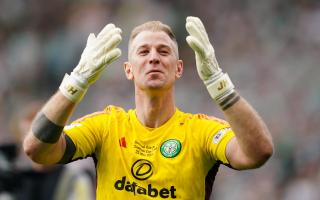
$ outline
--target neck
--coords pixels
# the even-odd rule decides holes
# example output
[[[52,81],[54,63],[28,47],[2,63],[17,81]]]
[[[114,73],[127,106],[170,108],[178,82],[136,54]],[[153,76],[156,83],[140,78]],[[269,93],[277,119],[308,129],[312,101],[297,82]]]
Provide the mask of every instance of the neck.
[[[136,91],[135,99],[136,105],[136,111],[137,117],[142,124],[147,127],[154,128],[160,127],[162,125],[166,122],[174,115],[175,111],[174,90],[173,92],[173,89],[160,94],[151,94],[144,91]]]

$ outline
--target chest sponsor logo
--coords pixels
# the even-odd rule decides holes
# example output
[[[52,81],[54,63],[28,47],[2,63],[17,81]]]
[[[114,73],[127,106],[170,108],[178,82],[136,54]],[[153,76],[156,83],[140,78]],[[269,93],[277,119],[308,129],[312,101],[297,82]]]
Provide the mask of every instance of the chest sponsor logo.
[[[173,158],[177,156],[180,153],[181,149],[181,144],[179,140],[173,139],[169,139],[162,144],[160,148],[160,151],[163,156],[167,158]]]
[[[132,175],[138,180],[145,180],[152,176],[153,173],[152,164],[150,161],[143,159],[139,159],[132,165],[131,170]]]
[[[173,186],[171,186],[167,188],[166,187],[162,188],[157,188],[152,185],[153,184],[148,184],[148,186],[144,187],[133,181],[132,182],[128,180],[126,176],[123,176],[123,177],[115,182],[114,186],[116,190],[122,191],[131,192],[135,195],[142,195],[151,197],[156,198],[156,197],[165,198],[170,198],[174,199],[177,198],[176,193],[176,188]]]

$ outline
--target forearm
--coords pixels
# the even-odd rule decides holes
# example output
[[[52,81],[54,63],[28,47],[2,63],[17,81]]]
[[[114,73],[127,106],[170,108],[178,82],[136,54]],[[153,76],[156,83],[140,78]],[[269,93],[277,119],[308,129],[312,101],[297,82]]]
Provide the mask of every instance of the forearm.
[[[52,96],[50,100],[46,103],[42,109],[42,112],[46,115],[49,120],[58,125],[63,126],[67,123],[67,121],[71,115],[76,105],[75,103],[71,101],[67,98],[59,91],[57,93]]]
[[[229,77],[226,73],[223,73],[216,59],[214,49],[210,42],[204,26],[199,18],[195,17],[187,17],[186,22],[186,28],[189,34],[186,39],[190,47],[195,51],[197,70],[200,77],[203,81],[210,95],[217,105],[220,107],[235,133],[236,137],[230,140],[227,145],[226,154],[228,160],[231,166],[237,169],[246,169],[259,167],[270,157],[273,151],[273,146],[271,136],[266,126],[263,121],[253,108],[242,98],[237,93],[234,86]]]
[[[232,145],[238,147],[241,149],[233,152],[240,152],[242,153],[230,155],[232,156],[245,157],[247,166],[244,168],[253,168],[261,166],[272,155],[273,151],[273,147],[272,138],[267,127],[261,118],[258,114],[250,105],[247,101],[242,98],[240,98],[237,102],[230,107],[224,111],[225,118],[230,124],[236,136],[236,141],[239,145]],[[244,154],[244,156],[237,156],[240,154]]]
[[[89,87],[92,84],[97,80],[105,67],[118,58],[121,54],[121,50],[117,47],[122,39],[121,34],[121,29],[116,27],[114,24],[107,24],[96,37],[92,32],[88,37],[87,44],[81,56],[79,63],[70,74],[66,74],[63,79],[58,91],[45,105],[37,115],[33,121],[30,131],[24,141],[24,150],[31,159],[42,164],[51,164],[59,162],[67,162],[72,157],[72,153],[75,149],[74,145],[67,136],[62,135],[62,131],[69,117],[74,109],[75,105],[81,101]]]
[[[62,130],[75,107],[75,103],[72,102],[64,96],[63,96],[59,90],[44,106],[34,119],[30,129],[24,141],[24,150],[29,157],[36,162],[43,164],[50,164],[57,163],[62,157],[64,153],[65,147],[65,141],[62,135]]]

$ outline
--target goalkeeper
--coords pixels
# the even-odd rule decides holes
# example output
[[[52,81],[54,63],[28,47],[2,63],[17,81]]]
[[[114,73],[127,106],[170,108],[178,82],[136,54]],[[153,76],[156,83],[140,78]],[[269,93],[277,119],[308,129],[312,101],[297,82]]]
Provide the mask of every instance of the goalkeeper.
[[[75,108],[84,96],[90,85],[97,81],[104,69],[120,56],[121,52],[118,46],[121,41],[121,29],[112,24],[107,24],[98,35],[90,34],[79,63],[70,74],[66,74],[58,90],[48,101],[38,113],[24,142],[24,150],[31,159],[42,164],[65,164],[75,160],[91,156],[95,159],[97,175],[97,184],[96,195],[99,200],[116,199],[209,199],[214,178],[220,164],[239,170],[257,168],[264,164],[272,154],[273,150],[272,138],[264,122],[250,105],[236,90],[228,75],[222,71],[216,59],[214,49],[200,19],[196,17],[186,17],[186,28],[189,35],[186,40],[195,53],[197,71],[213,100],[223,111],[226,121],[203,114],[192,114],[181,111],[175,106],[174,87],[175,81],[181,77],[183,72],[183,62],[179,58],[177,41],[169,26],[157,21],[151,21],[136,27],[131,34],[129,43],[128,62],[124,62],[124,71],[127,78],[133,82],[135,89],[135,108],[127,111],[115,106],[108,106],[103,110],[83,117],[66,126],[67,121]]]

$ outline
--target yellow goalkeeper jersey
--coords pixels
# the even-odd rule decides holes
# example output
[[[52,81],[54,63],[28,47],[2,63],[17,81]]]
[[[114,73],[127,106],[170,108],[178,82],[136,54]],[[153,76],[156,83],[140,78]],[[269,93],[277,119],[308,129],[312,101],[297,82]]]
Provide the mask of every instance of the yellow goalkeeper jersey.
[[[222,120],[202,114],[192,114],[181,112],[178,108],[168,121],[159,128],[149,128],[142,125],[137,118],[134,110],[125,111],[121,108],[109,105],[105,110],[91,114],[77,120],[65,127],[64,132],[70,137],[76,148],[73,160],[86,157],[93,156],[96,162],[97,186],[96,196],[98,200],[112,200],[169,199],[198,200],[209,199],[214,178],[220,163],[228,164],[225,151],[227,144],[234,135],[229,124]]]

